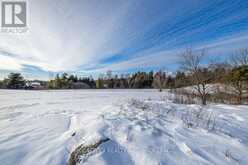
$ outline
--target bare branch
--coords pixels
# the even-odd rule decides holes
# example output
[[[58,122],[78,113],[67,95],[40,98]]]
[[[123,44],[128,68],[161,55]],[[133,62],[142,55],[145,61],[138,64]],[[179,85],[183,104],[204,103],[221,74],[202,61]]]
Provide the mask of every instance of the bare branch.
[[[205,51],[203,50],[198,53],[197,52],[193,52],[191,49],[187,49],[182,55],[181,68],[190,74],[191,78],[191,83],[196,90],[202,101],[202,104],[205,105],[206,103],[206,99],[207,95],[206,86],[210,79],[209,75],[208,74],[208,69],[203,67],[202,65],[203,59],[205,55]]]
[[[240,49],[233,54],[230,59],[230,63],[234,66],[248,65],[248,48],[243,48],[245,49]]]

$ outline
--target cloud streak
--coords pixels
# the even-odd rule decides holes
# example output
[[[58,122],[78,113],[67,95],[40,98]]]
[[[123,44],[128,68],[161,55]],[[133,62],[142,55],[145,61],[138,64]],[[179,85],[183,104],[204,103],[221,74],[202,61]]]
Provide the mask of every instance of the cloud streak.
[[[215,0],[211,1],[205,0],[162,0],[154,1],[146,0],[142,1],[102,0],[37,0],[35,1],[28,1],[30,10],[30,22],[29,33],[24,35],[16,35],[0,34],[0,74],[2,70],[15,71],[26,71],[24,68],[31,67],[37,68],[37,72],[32,72],[32,74],[41,74],[41,71],[48,72],[59,72],[63,71],[74,72],[83,72],[87,73],[102,72],[110,69],[114,71],[127,71],[133,69],[157,68],[165,66],[172,69],[177,61],[177,55],[184,49],[188,47],[201,48],[207,48],[211,54],[228,54],[235,49],[246,46],[248,34],[248,2],[243,0]]]

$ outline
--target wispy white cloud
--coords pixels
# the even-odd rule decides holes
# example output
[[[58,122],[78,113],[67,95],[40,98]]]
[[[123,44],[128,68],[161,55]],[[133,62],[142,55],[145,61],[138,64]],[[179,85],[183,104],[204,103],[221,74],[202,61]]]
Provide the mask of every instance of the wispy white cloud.
[[[188,45],[189,47],[185,46],[179,47],[175,49],[171,50],[165,50],[159,51],[152,49],[141,52],[138,53],[137,58],[130,59],[109,65],[104,66],[97,68],[99,69],[92,70],[89,72],[95,72],[100,73],[105,72],[109,70],[120,71],[129,71],[127,70],[132,69],[139,68],[137,69],[152,68],[156,68],[160,67],[161,68],[165,67],[170,68],[171,63],[172,64],[179,64],[180,59],[180,55],[188,48],[193,45]],[[194,45],[192,48],[197,51],[198,50],[205,50],[209,56],[209,58],[215,58],[216,56],[225,55],[229,55],[236,50],[248,46],[246,43],[248,43],[248,35],[242,34],[238,34],[240,35],[231,36],[227,37],[217,40],[211,42],[207,42],[203,44]]]
[[[48,71],[61,71],[76,70],[79,66],[88,64],[88,63],[102,59],[104,54],[108,55],[116,53],[119,47],[111,37],[116,25],[121,24],[123,16],[127,10],[125,9],[128,3],[119,2],[121,3],[117,5],[113,0],[113,4],[109,6],[102,1],[61,1],[57,0],[53,1],[47,1],[41,0],[39,1],[29,1],[30,11],[30,24],[29,33],[26,35],[16,35],[0,34],[0,48],[5,51],[16,55],[10,59],[19,65],[27,64],[36,66]],[[2,56],[2,60],[9,60],[7,56]]]
[[[0,62],[1,60],[0,64],[0,68],[3,70],[8,70],[21,71],[23,67],[23,66],[14,59],[11,57],[4,56],[0,56]]]
[[[248,34],[247,31],[248,25],[247,21],[248,15],[247,9],[248,3],[239,1],[231,0],[227,2],[222,1],[192,0],[182,0],[178,1],[164,0],[153,1],[147,0],[142,1],[122,0],[52,0],[38,0],[34,1],[28,0],[30,11],[30,20],[29,33],[24,35],[16,35],[0,34],[0,70],[19,71],[23,71],[27,65],[36,67],[46,72],[75,71],[80,72],[103,72],[110,69],[116,71],[144,68],[161,67],[168,66],[177,62],[178,54],[187,47],[192,47],[196,49],[204,48],[209,49],[210,54],[227,53],[235,49],[246,46]],[[124,58],[118,61],[110,61],[103,63],[102,61],[111,57],[122,55]]]

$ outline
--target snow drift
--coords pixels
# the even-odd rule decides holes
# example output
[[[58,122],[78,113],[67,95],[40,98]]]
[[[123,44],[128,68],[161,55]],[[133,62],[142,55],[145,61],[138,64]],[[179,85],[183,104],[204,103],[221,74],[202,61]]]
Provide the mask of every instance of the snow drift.
[[[96,146],[80,156],[77,164],[99,165],[104,164],[112,165],[119,164],[127,165],[138,164],[142,165],[175,164],[231,164],[241,164],[245,165],[248,160],[248,106],[211,105],[204,107],[196,105],[182,105],[174,104],[171,99],[173,95],[164,91],[160,93],[154,90],[103,90],[37,91],[22,91],[0,90],[0,164],[9,165],[17,164],[30,165],[36,164],[43,165],[47,164],[58,165],[67,164],[72,153],[80,146],[90,146],[99,142],[100,139],[109,139]]]

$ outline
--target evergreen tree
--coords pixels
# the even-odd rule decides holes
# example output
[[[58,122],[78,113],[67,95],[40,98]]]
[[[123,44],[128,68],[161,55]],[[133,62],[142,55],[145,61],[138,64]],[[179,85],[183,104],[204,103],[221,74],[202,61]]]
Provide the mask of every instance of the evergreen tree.
[[[5,79],[6,85],[7,88],[12,89],[20,89],[24,88],[25,84],[25,81],[23,77],[20,73],[11,73],[9,74],[7,79]]]
[[[232,70],[227,78],[227,82],[233,87],[234,87],[238,97],[238,104],[241,104],[242,102],[243,97],[246,92],[247,94],[248,86],[248,65],[245,65],[237,67]]]

